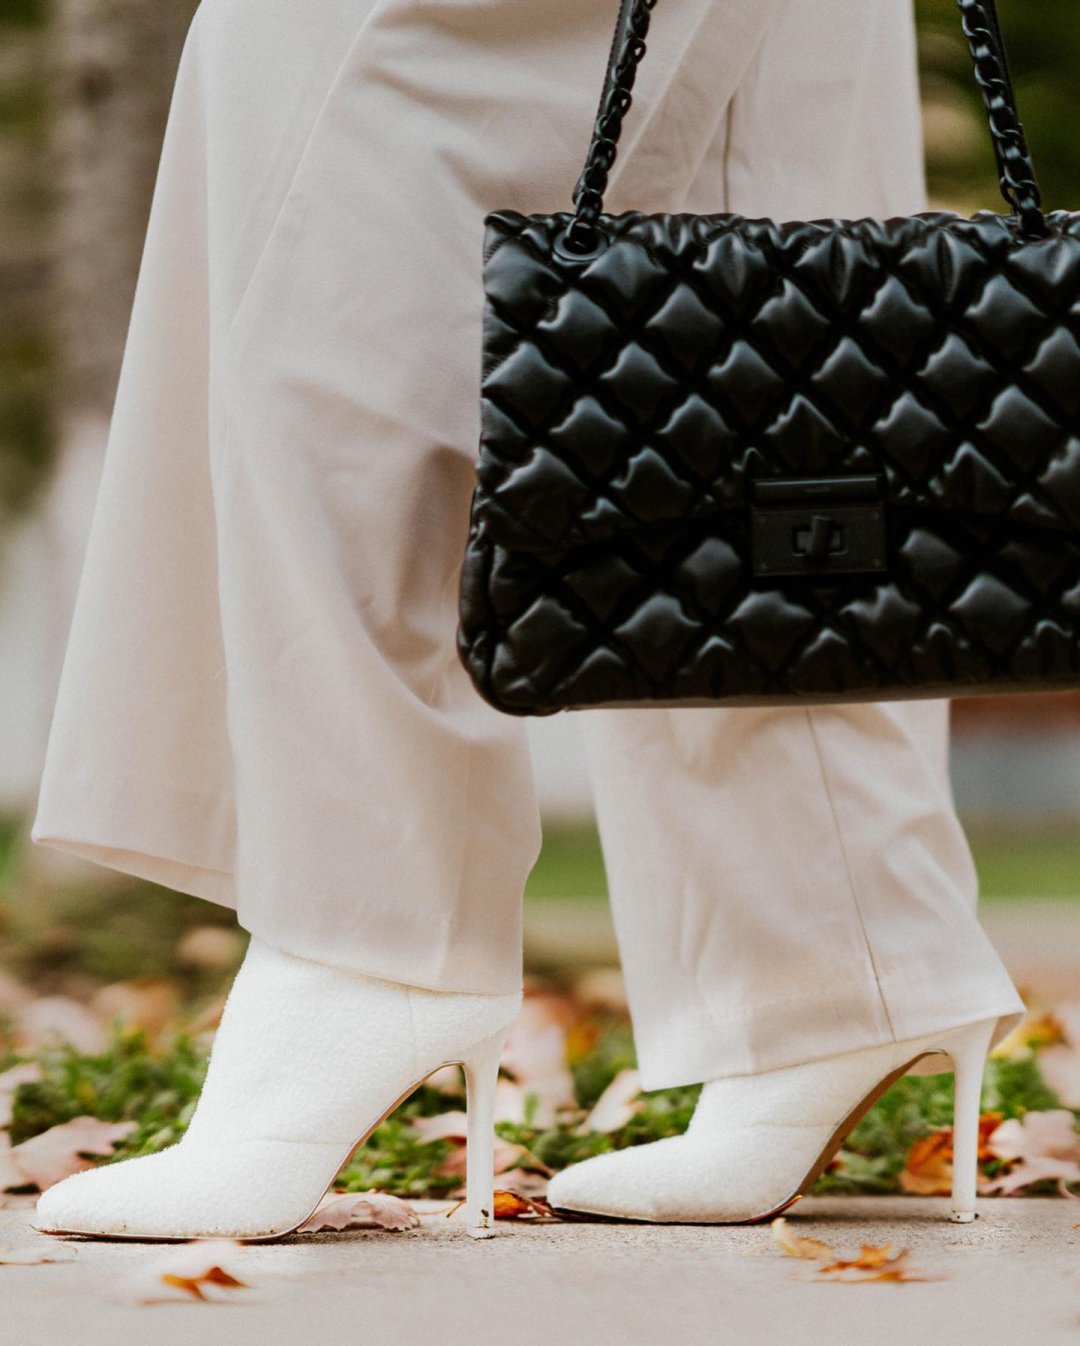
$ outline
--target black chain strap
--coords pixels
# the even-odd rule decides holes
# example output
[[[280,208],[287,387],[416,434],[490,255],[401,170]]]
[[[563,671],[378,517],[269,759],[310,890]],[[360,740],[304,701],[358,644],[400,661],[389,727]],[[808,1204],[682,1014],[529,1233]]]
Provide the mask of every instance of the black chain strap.
[[[1048,231],[1042,211],[1042,203],[1030,152],[1019,116],[995,0],[957,0],[964,33],[968,43],[987,113],[999,172],[999,184],[1004,199],[1021,221],[1024,232],[1034,236],[1045,236]]]
[[[651,15],[658,0],[621,0],[603,89],[585,164],[573,191],[575,215],[558,242],[571,256],[585,258],[604,245],[598,226],[611,167],[615,161],[624,118],[632,102],[632,90],[640,62],[644,56]],[[986,109],[998,167],[1001,192],[1026,234],[1040,238],[1048,233],[1030,152],[1020,123],[995,0],[956,0]]]
[[[610,170],[615,160],[624,117],[632,102],[632,90],[639,64],[645,53],[651,13],[658,0],[621,0],[603,89],[586,162],[574,190],[575,217],[563,235],[563,244],[572,254],[585,255],[595,250],[599,241],[595,224],[601,213]]]

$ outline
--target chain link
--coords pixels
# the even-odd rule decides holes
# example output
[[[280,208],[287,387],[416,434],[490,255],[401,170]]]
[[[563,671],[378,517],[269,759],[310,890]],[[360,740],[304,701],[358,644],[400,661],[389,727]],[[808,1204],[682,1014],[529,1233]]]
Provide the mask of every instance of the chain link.
[[[1019,117],[994,0],[957,0],[964,33],[968,41],[977,81],[982,91],[999,171],[999,183],[1003,198],[1020,219],[1026,233],[1043,237],[1048,231],[1042,211],[1042,202],[1028,146]]]
[[[1031,157],[1019,118],[994,0],[957,0],[964,32],[967,39],[986,110],[997,161],[1002,195],[1029,235],[1044,237],[1048,232]],[[565,231],[564,246],[572,253],[589,254],[599,243],[598,225],[610,171],[615,161],[624,118],[632,103],[632,90],[640,62],[645,54],[651,14],[658,0],[622,0],[609,56],[608,69],[586,161],[573,193],[575,215]]]
[[[575,217],[566,231],[565,245],[570,251],[588,252],[596,245],[596,224],[601,213],[610,170],[615,160],[624,117],[632,104],[632,91],[638,67],[646,51],[646,41],[652,12],[658,0],[627,0],[630,7],[624,30],[621,23],[627,7],[621,8],[615,40],[618,44],[621,29],[622,37],[617,57],[612,47],[613,66],[609,60],[609,75],[601,101],[586,162],[574,190]]]

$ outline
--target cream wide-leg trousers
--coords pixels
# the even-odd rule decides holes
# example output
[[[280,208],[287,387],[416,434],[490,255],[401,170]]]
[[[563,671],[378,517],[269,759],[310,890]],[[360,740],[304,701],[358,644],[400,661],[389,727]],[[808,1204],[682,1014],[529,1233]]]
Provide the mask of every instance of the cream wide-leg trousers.
[[[291,953],[434,989],[502,992],[520,983],[520,894],[541,842],[524,723],[488,707],[470,685],[454,650],[458,587],[479,427],[482,216],[490,208],[565,209],[585,154],[617,7],[609,0],[204,0],[191,25],[175,87],[95,512],[48,745],[32,839],[236,908],[242,926]],[[584,713],[617,925],[647,1088],[762,1070],[998,1015],[1004,1032],[1024,1007],[976,918],[976,874],[952,804],[946,768],[947,701],[820,707],[608,710]],[[909,212],[924,207],[911,0],[660,0],[606,208],[743,212],[792,218]]]

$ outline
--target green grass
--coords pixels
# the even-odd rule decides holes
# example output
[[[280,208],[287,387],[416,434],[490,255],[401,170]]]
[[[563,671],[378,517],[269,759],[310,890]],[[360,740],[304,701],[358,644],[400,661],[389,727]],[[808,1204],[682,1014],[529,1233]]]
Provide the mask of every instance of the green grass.
[[[526,898],[607,897],[608,892],[599,841],[595,828],[590,824],[572,825],[562,824],[545,826],[541,854],[529,877],[526,887]]]
[[[989,899],[1052,896],[1080,897],[1080,825],[1074,830],[1061,829],[1049,832],[981,833],[973,829],[968,836],[979,874],[982,897]],[[606,897],[607,891],[598,837],[592,825],[571,826],[563,825],[546,827],[542,852],[529,878],[525,896],[548,899]]]
[[[1070,830],[1061,829],[1043,834],[1018,835],[969,832],[969,838],[979,875],[981,893],[985,898],[1080,897],[1080,826]]]

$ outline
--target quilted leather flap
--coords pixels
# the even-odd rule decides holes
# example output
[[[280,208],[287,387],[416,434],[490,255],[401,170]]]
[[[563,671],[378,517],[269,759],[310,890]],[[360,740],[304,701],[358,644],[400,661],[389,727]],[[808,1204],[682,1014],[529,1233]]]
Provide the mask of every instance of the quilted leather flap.
[[[1047,240],[1022,240],[1011,216],[928,213],[908,218],[779,224],[727,214],[711,216],[626,214],[602,217],[612,243],[591,262],[564,264],[552,257],[551,242],[571,215],[531,216],[503,210],[487,216],[481,445],[475,513],[492,541],[518,551],[555,551],[653,527],[745,509],[753,478],[876,473],[889,508],[961,512],[1062,533],[1080,529],[1080,214],[1051,213]]]

